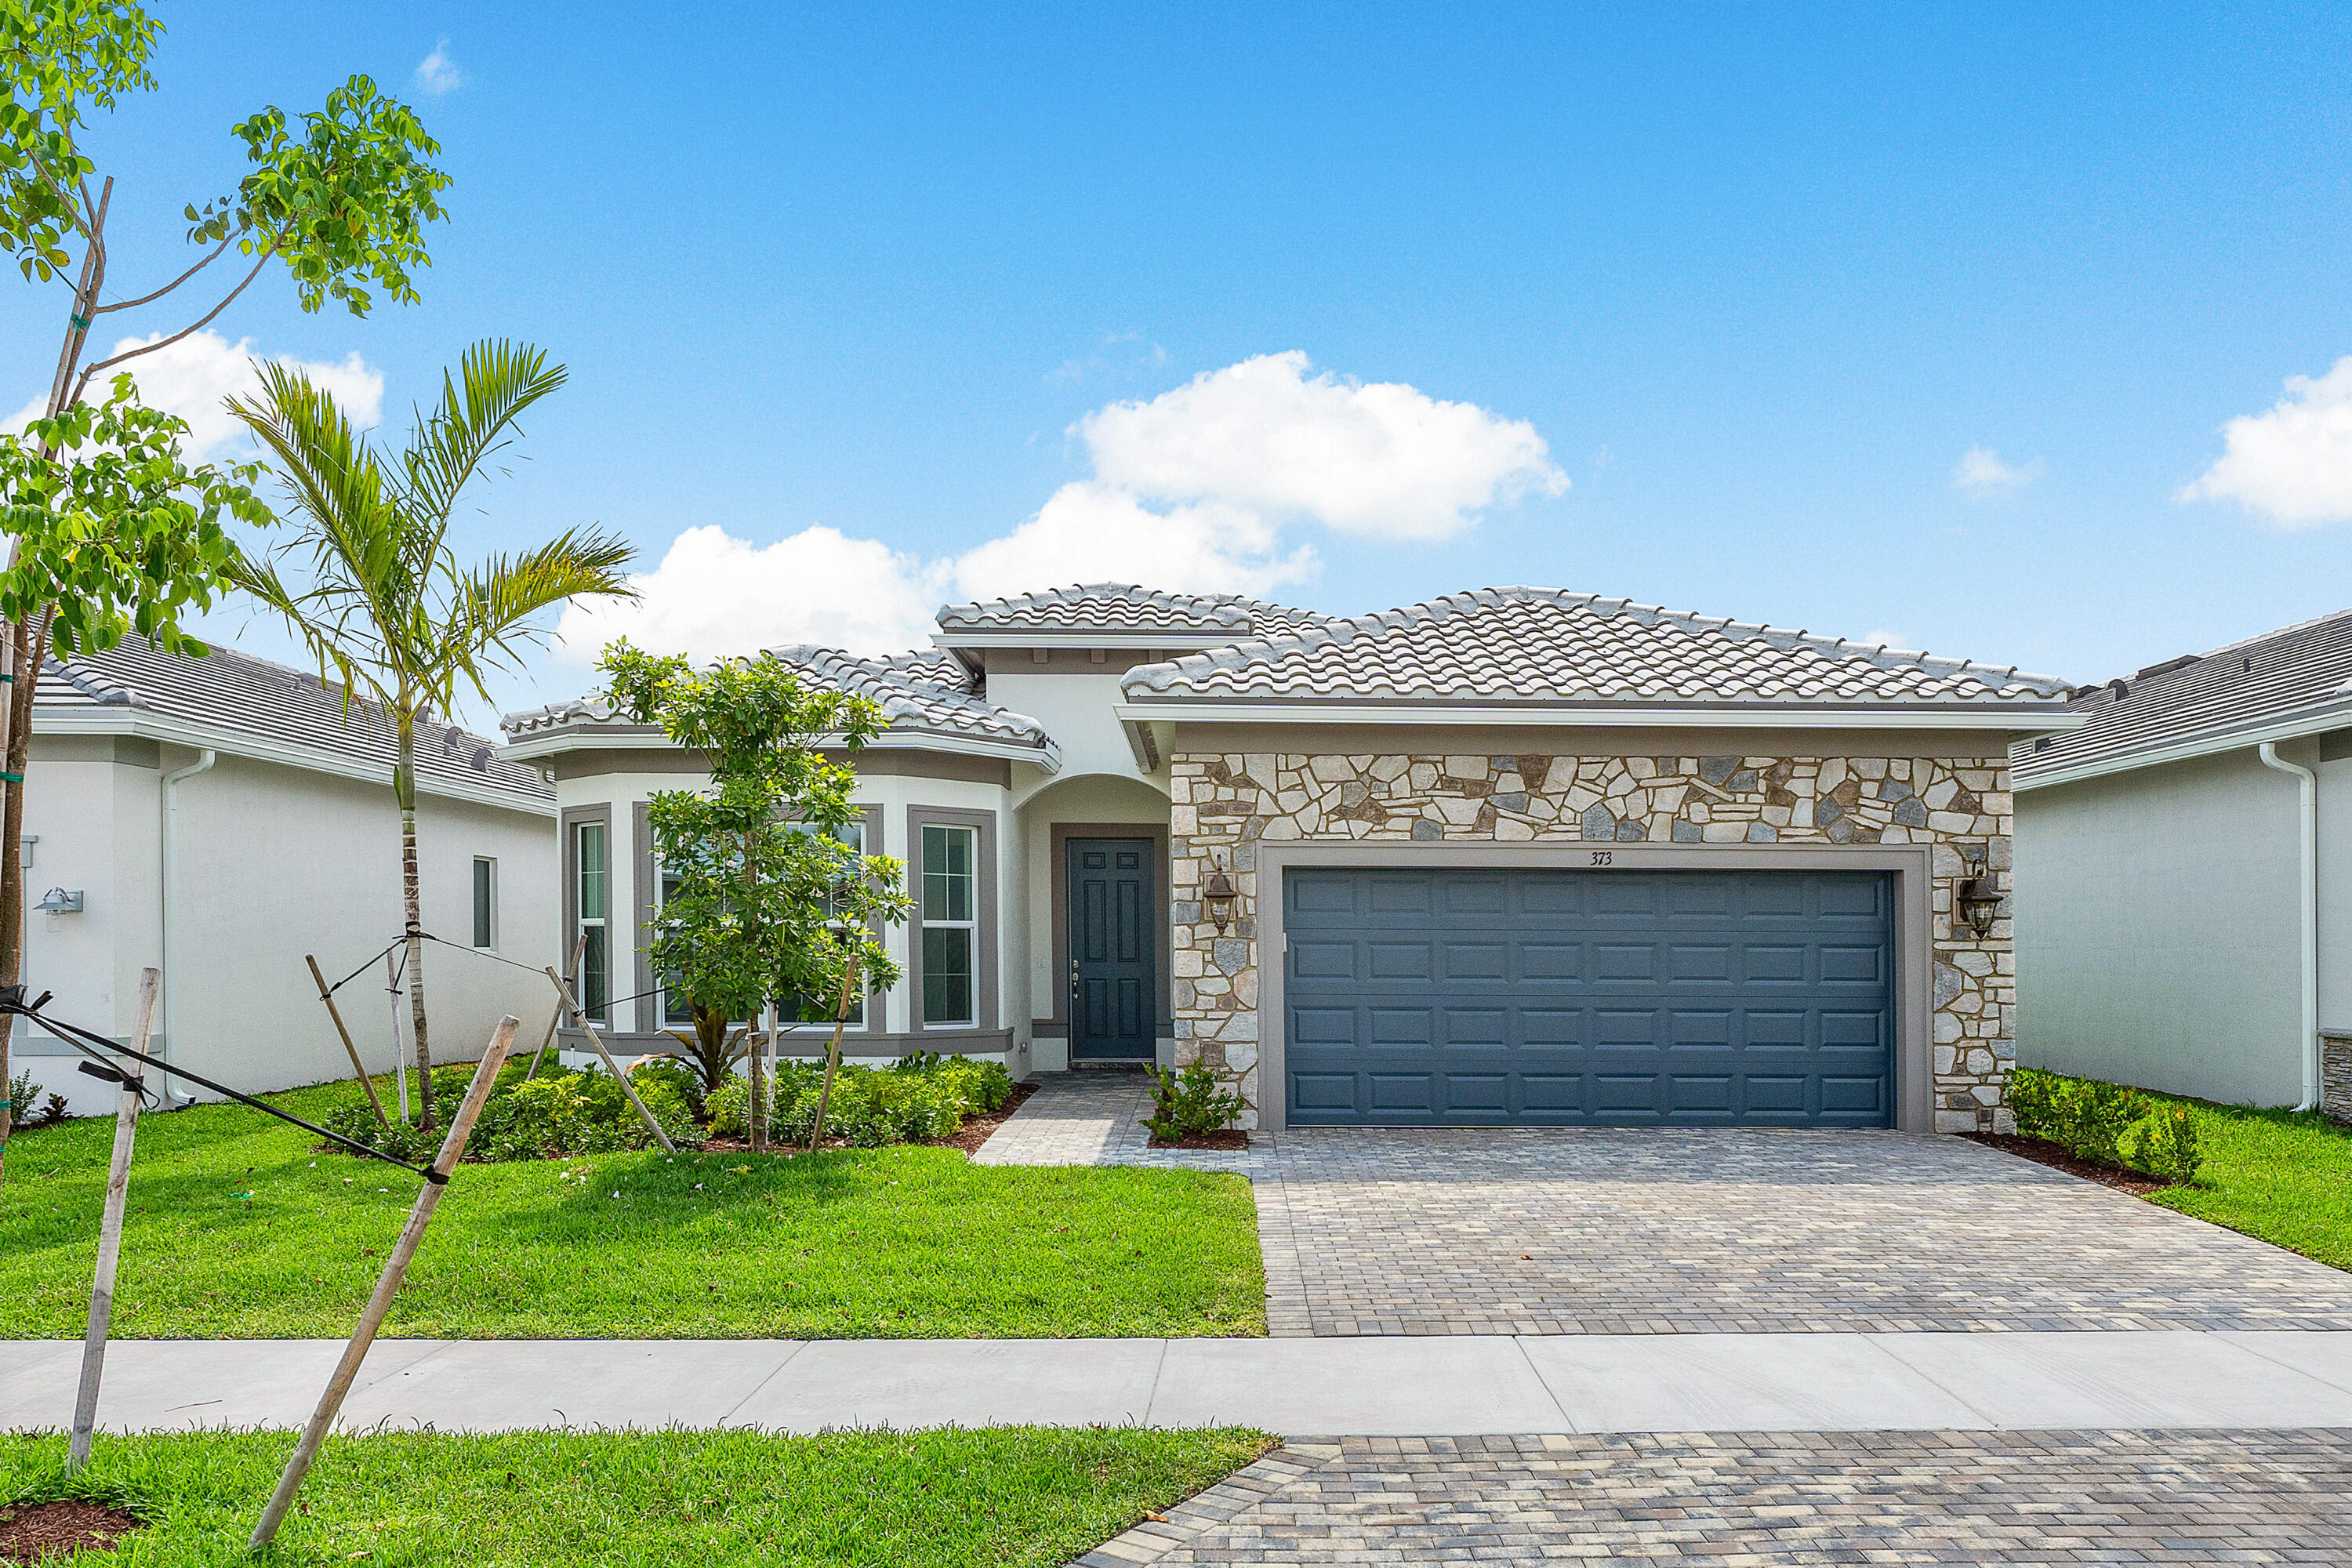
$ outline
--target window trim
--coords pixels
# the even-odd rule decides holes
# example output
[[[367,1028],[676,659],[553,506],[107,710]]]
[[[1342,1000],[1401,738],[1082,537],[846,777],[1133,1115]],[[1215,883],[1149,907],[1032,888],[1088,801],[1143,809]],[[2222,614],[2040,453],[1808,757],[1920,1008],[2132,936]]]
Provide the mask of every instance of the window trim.
[[[624,930],[612,912],[615,903],[612,880],[619,865],[614,853],[613,810],[610,802],[593,805],[564,808],[560,814],[561,863],[562,876],[562,919],[558,947],[559,957],[568,963],[582,928],[579,909],[578,828],[591,823],[601,825],[605,830],[607,887],[604,921],[606,931],[606,981],[609,992],[615,970],[614,948],[615,933]],[[604,1018],[590,1014],[592,1021],[609,1027],[614,1026],[614,1008],[608,994]],[[575,972],[565,975],[584,1010],[586,998],[576,994],[580,978]]]
[[[475,919],[474,951],[494,953],[499,952],[499,858],[495,856],[475,855],[473,858],[473,878],[469,889]],[[485,865],[489,868],[486,889],[481,871]],[[479,940],[486,928],[488,940],[486,943]]]
[[[908,1032],[914,1035],[984,1033],[1000,1027],[999,972],[995,812],[917,805],[907,807],[908,878],[914,899],[908,920],[906,972],[909,1007]],[[933,826],[974,829],[975,909],[972,924],[975,1019],[967,1023],[928,1023],[923,1019],[922,951],[923,922],[920,892],[922,828]]]

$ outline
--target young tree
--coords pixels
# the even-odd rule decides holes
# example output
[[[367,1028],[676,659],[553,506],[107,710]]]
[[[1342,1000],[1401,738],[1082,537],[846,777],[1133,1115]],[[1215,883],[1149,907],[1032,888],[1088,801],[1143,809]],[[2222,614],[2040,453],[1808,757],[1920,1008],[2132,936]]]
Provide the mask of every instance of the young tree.
[[[413,1046],[421,1091],[421,1127],[435,1125],[420,912],[415,814],[415,729],[431,712],[450,713],[463,688],[488,698],[484,677],[541,635],[534,616],[577,595],[631,596],[624,574],[633,552],[627,542],[595,529],[574,529],[535,549],[462,569],[446,538],[462,492],[518,435],[519,416],[563,384],[566,373],[527,344],[476,343],[398,453],[383,451],[359,435],[331,396],[287,366],[260,365],[261,395],[230,400],[229,409],[257,436],[286,493],[294,535],[271,561],[235,563],[232,580],[286,621],[345,690],[380,707],[394,730],[397,749],[392,787],[400,814]],[[290,553],[303,558],[304,577],[289,584],[277,564]]]
[[[709,789],[656,792],[648,801],[647,816],[668,891],[649,933],[651,966],[682,992],[698,1016],[751,1019],[779,998],[821,998],[835,1026],[827,1053],[826,1093],[837,1068],[842,1028],[861,990],[886,990],[899,974],[873,928],[903,921],[910,909],[900,861],[852,849],[841,837],[858,814],[851,803],[856,771],[824,757],[823,746],[855,752],[879,732],[883,714],[871,699],[805,686],[791,667],[771,656],[722,661],[698,672],[681,656],[652,657],[622,641],[606,647],[601,663],[612,704],[641,723],[657,723],[677,744],[704,752],[711,782]],[[766,1140],[765,1081],[761,1051],[750,1053],[750,1125],[755,1148]]]
[[[29,283],[67,286],[63,338],[41,413],[8,458],[8,547],[0,566],[0,843],[19,843],[35,686],[52,640],[68,651],[109,646],[76,641],[82,628],[133,625],[181,651],[203,651],[176,630],[179,611],[203,607],[223,562],[218,513],[258,514],[220,487],[236,478],[180,468],[175,430],[164,453],[163,416],[136,407],[117,379],[108,412],[72,421],[95,377],[175,342],[211,323],[274,262],[285,269],[305,310],[333,301],[363,317],[377,291],[399,302],[416,300],[411,272],[429,263],[422,230],[444,216],[437,200],[449,177],[428,161],[440,152],[412,112],[357,75],[297,121],[269,106],[232,129],[249,167],[232,192],[185,210],[188,241],[205,249],[174,279],[129,297],[110,287],[109,216],[114,185],[83,145],[92,115],[156,85],[149,66],[163,29],[134,0],[0,0],[0,243]],[[0,854],[0,984],[21,977],[24,887],[20,856]],[[152,458],[145,469],[110,479],[68,479],[61,472],[121,438]],[[102,317],[136,311],[150,336],[85,364],[86,338]],[[210,294],[207,267],[234,250],[242,274]],[[143,498],[130,518],[89,510],[122,501],[125,480]],[[13,1017],[0,1014],[0,1078],[5,1078]],[[0,1103],[0,1151],[5,1151],[9,1111]],[[106,546],[84,551],[78,541],[100,538]]]

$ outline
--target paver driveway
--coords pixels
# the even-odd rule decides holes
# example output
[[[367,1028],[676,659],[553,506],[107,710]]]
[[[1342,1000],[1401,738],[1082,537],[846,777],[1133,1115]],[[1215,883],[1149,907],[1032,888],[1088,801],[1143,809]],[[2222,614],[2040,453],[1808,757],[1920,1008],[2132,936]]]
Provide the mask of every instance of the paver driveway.
[[[1144,1104],[1138,1081],[1078,1075],[1047,1083],[981,1152],[991,1163],[1191,1163],[1246,1172],[1257,1190],[1272,1332],[1321,1335],[1733,1331],[2215,1329],[2352,1329],[2352,1275],[1968,1141],[1887,1132],[1695,1130],[1304,1130],[1258,1141],[1247,1155],[1150,1152],[1135,1121]]]
[[[1255,1563],[1311,1565],[1554,1561],[1741,1565],[1971,1563],[2005,1565],[2327,1563],[2352,1563],[2352,1531],[2339,1503],[2352,1481],[2352,1433],[2326,1431],[2215,1434],[2154,1432],[1736,1435],[1299,1441],[1083,1558],[1079,1568]]]

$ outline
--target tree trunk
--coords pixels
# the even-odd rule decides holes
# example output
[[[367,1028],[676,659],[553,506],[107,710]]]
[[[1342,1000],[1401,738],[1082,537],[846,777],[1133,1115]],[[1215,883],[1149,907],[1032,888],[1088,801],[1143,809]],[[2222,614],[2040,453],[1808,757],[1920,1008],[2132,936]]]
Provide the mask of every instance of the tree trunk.
[[[407,953],[407,983],[415,1066],[419,1087],[420,1129],[429,1131],[436,1125],[425,990],[415,801],[415,716],[405,710],[395,716],[398,752],[394,775],[394,792],[401,814],[403,890]]]
[[[764,1043],[756,1036],[747,1042],[748,1064],[747,1140],[754,1152],[766,1149],[768,1124],[763,1064]],[[744,839],[745,925],[744,935],[747,946],[757,951],[756,902],[757,873],[754,859],[754,835],[747,833]],[[762,1010],[770,1041],[777,1026],[777,1014],[772,998],[763,1009],[754,1009],[754,1023],[760,1022]]]
[[[16,985],[22,981],[25,896],[22,854],[24,789],[21,784],[8,785],[0,810],[0,984]],[[32,703],[39,668],[47,650],[48,616],[41,616],[37,628],[16,626],[10,658],[18,679],[5,688],[10,712],[5,771],[22,779],[29,754]],[[0,1175],[5,1175],[5,1145],[13,1129],[13,1095],[8,1089],[14,1015],[0,1015]]]
[[[808,1147],[814,1152],[821,1139],[831,1090],[835,1080],[844,1033],[858,967],[858,950],[852,944],[845,954],[845,969],[837,1002],[835,1026],[828,1048],[825,1069]]]
[[[21,844],[25,770],[29,750],[32,711],[53,610],[39,613],[37,632],[25,623],[7,624],[8,671],[16,678],[5,687],[7,717],[0,752],[16,782],[0,781],[0,834],[5,835],[0,863],[0,984],[20,984],[23,966],[24,888]],[[106,269],[102,237],[114,180],[108,175],[89,224],[90,241],[87,246],[45,415],[56,416],[68,395]],[[5,1178],[6,1144],[13,1131],[13,1094],[9,1091],[14,1015],[0,1015],[0,1180]],[[18,551],[12,540],[5,562],[13,569]]]
[[[22,787],[20,784],[4,786],[5,797],[0,797],[0,830],[8,850],[5,865],[0,865],[0,983],[14,985],[21,980],[23,900],[21,853]],[[20,625],[12,627],[6,652],[8,668],[18,677],[8,688],[7,742],[0,755],[14,754],[14,738],[26,727],[16,719],[14,694],[18,686],[31,690],[37,683],[37,669],[27,668],[27,628]],[[11,1057],[14,1015],[0,1015],[0,1179],[5,1179],[6,1144],[13,1130],[14,1107]]]

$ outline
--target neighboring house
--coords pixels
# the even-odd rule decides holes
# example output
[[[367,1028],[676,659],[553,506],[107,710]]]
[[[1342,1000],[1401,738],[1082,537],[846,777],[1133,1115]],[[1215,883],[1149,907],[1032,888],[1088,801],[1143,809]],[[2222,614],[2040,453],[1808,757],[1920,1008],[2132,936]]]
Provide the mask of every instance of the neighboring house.
[[[351,1077],[352,1069],[303,961],[311,952],[333,981],[402,933],[399,819],[389,785],[394,741],[383,719],[303,672],[222,649],[200,658],[170,656],[135,640],[108,654],[49,660],[37,689],[24,828],[27,900],[26,981],[60,1019],[126,1040],[133,1026],[142,969],[165,971],[158,1044],[172,1059],[245,1091]],[[501,1012],[525,1016],[534,1038],[551,1012],[551,983],[465,950],[475,946],[537,966],[556,962],[554,799],[541,773],[500,759],[487,741],[435,724],[418,736],[419,829],[425,929],[454,946],[428,946],[426,989],[437,1058],[475,1058]],[[79,1058],[58,1038],[19,1021],[11,1044],[15,1066],[87,1109],[111,1107],[110,1090],[74,1068]],[[369,1068],[393,1069],[393,1006],[381,966],[337,998]],[[46,914],[31,908],[55,889],[79,909]],[[408,1052],[405,1002],[400,1005],[402,1053]]]
[[[2344,612],[2197,655],[2175,658],[2083,692],[2074,704],[2084,727],[2021,743],[2013,752],[2018,818],[2021,1053],[2027,1064],[2228,1102],[2306,1106],[2321,1097],[2322,1054],[2335,1113],[2352,1117],[2352,612]]]
[[[2011,825],[2006,752],[2011,736],[2080,725],[2057,679],[1542,588],[1492,589],[1344,620],[1237,598],[1097,584],[941,610],[935,652],[875,659],[802,647],[777,650],[813,679],[877,697],[888,722],[858,758],[864,847],[907,858],[918,911],[890,940],[907,977],[864,1011],[849,1048],[873,1058],[919,1049],[1001,1055],[1018,1075],[1096,1062],[1206,1060],[1232,1075],[1257,1123],[1823,1125],[1957,1130],[2004,1126],[2012,974],[2006,903],[1983,902],[1981,936],[1953,910],[1963,879],[2006,889]],[[589,935],[591,1004],[633,1049],[658,1048],[674,1004],[658,993],[643,942],[661,893],[644,800],[703,778],[699,760],[590,701],[508,717],[509,756],[552,767],[562,813],[564,943]]]

